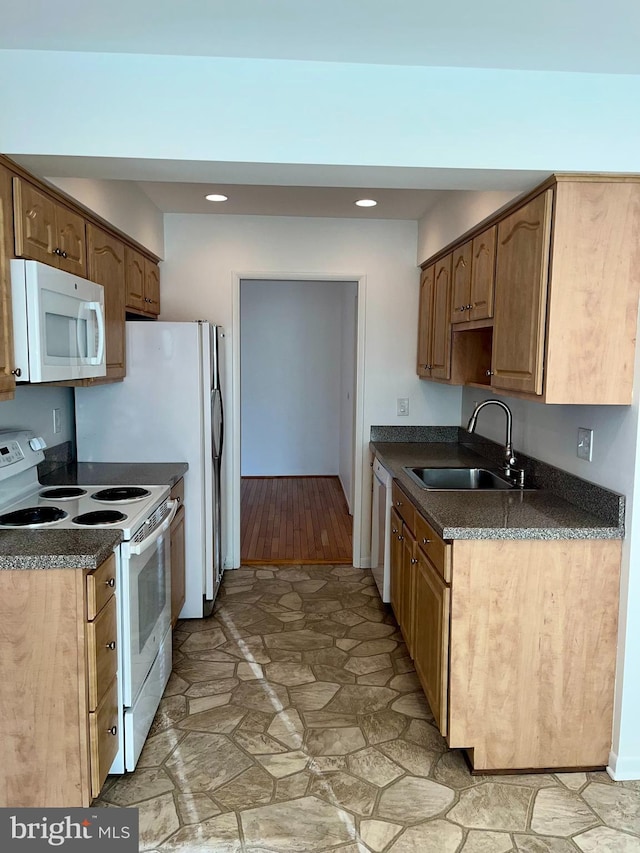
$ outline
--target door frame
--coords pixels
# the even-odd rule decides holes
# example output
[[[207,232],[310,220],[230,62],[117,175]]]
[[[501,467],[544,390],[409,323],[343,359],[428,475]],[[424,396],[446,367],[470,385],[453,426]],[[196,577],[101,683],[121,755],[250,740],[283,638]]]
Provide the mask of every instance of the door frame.
[[[356,326],[356,347],[354,420],[352,458],[353,508],[353,542],[352,561],[354,566],[361,567],[361,558],[363,469],[365,445],[364,432],[364,382],[366,274],[294,273],[290,272],[256,271],[241,272],[233,271],[232,276],[231,393],[232,427],[228,432],[230,441],[231,465],[230,489],[231,493],[231,559],[233,568],[239,567],[241,562],[240,524],[241,500],[241,437],[240,310],[240,286],[242,280],[287,281],[320,281],[357,282]]]

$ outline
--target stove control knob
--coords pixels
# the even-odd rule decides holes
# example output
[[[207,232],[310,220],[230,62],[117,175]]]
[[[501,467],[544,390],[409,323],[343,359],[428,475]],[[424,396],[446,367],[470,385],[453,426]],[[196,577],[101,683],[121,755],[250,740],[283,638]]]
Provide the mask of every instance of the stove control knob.
[[[32,450],[37,451],[44,450],[47,446],[45,440],[41,437],[38,437],[30,439],[29,444]]]

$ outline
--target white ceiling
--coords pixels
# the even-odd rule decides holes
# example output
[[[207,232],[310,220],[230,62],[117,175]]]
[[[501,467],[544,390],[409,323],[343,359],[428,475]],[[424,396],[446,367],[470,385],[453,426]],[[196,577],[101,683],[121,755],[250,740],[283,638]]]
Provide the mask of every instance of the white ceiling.
[[[180,0],[114,0],[100,4],[77,0],[32,0],[28,3],[0,0],[0,48],[308,60],[338,62],[618,73],[640,73],[640,2],[636,0],[608,0],[606,6],[596,0],[437,0]],[[539,181],[543,173],[340,167],[173,161],[29,156],[15,158],[40,176],[102,178],[135,181],[162,211],[418,219],[446,190],[465,189],[526,190]],[[204,201],[203,195],[225,185],[230,201],[218,206]],[[363,196],[379,199],[378,208],[358,209],[352,201]]]
[[[1,0],[0,48],[311,60],[343,62],[624,73],[640,73],[640,2],[629,0],[474,0],[294,0],[111,0],[107,3],[88,3],[84,0],[31,0],[27,2]]]

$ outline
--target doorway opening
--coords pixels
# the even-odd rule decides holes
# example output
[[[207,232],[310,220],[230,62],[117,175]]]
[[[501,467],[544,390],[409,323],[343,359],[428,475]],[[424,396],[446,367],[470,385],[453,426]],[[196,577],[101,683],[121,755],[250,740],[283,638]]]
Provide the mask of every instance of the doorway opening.
[[[239,279],[240,362],[240,552],[242,564],[296,563],[353,563],[354,452],[357,370],[358,281],[352,280],[290,279]]]

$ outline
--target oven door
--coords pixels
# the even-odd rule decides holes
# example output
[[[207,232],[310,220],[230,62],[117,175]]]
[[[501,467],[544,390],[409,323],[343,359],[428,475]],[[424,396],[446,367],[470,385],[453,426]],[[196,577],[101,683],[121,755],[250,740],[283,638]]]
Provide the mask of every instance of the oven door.
[[[126,708],[133,705],[153,665],[162,641],[170,625],[170,599],[171,593],[169,528],[178,506],[176,501],[167,503],[170,509],[169,514],[158,527],[140,542],[124,542],[121,549],[123,604],[122,610],[123,690],[123,701]]]

